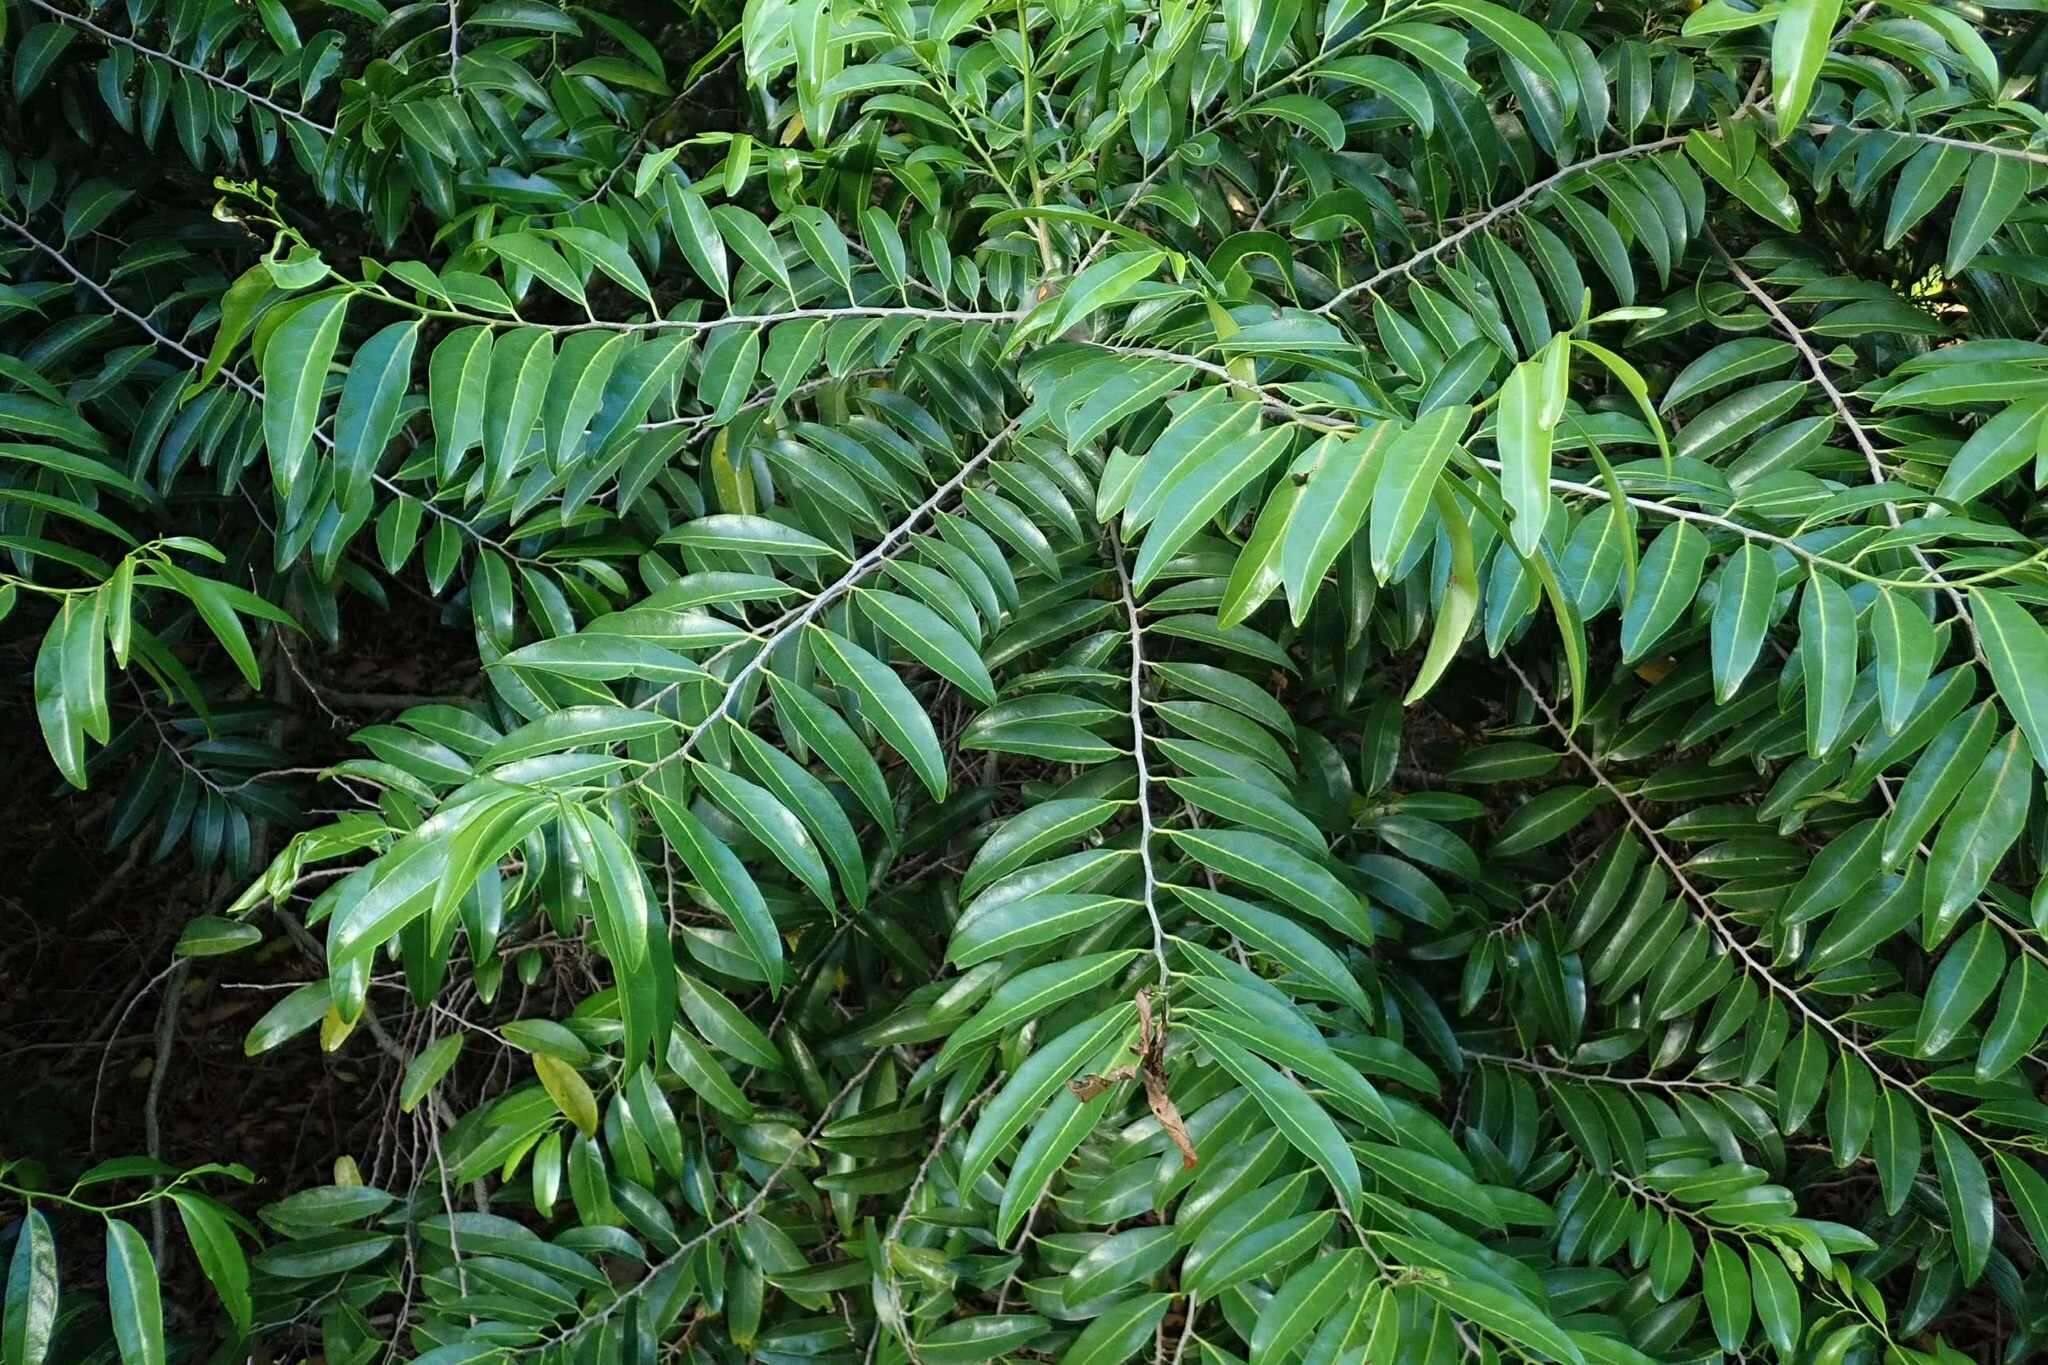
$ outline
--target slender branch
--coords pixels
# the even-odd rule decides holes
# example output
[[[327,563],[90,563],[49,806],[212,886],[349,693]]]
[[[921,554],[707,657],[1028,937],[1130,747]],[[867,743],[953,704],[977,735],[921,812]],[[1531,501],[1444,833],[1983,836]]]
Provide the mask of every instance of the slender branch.
[[[1733,1083],[1652,1077],[1625,1077],[1577,1071],[1571,1068],[1551,1065],[1527,1058],[1483,1052],[1461,1047],[1464,1057],[1475,1061],[1539,1075],[1547,1080],[1558,1079],[1628,1088],[1660,1089],[1693,1089],[1707,1091],[1742,1090],[1747,1088]]]
[[[1383,269],[1359,283],[1348,286],[1314,311],[1326,314],[1359,293],[1372,291],[1393,279],[1410,273],[1505,217],[1518,213],[1547,191],[1574,176],[1604,164],[1666,150],[1684,144],[1687,135],[1679,134],[1604,152],[1574,162],[1533,183],[1513,197],[1479,215],[1453,233],[1434,242],[1403,261]]]
[[[0,212],[0,226],[9,229],[68,273],[74,281],[98,297],[111,311],[135,324],[158,346],[180,356],[202,370],[208,359],[160,329],[146,316],[120,301],[103,285],[75,265],[61,251],[36,236],[27,226]],[[480,543],[489,546],[517,563],[530,564],[535,562],[511,550],[509,546],[477,529],[471,522],[440,507],[427,499],[416,499],[427,513],[453,524]],[[231,370],[222,369],[221,377],[253,400],[262,401],[262,389]],[[392,494],[412,496],[383,474],[372,471],[372,480]],[[322,428],[316,428],[313,437],[331,451],[334,439]]]
[[[615,182],[634,153],[647,143],[655,126],[691,97],[704,85],[725,71],[737,57],[735,49],[683,89],[659,112],[647,120],[631,144],[598,186],[571,208],[583,208],[603,197]]]
[[[461,92],[459,65],[461,56],[460,37],[459,0],[447,0],[449,36],[447,50],[449,65],[449,79],[452,93],[459,96]]]
[[[1854,1054],[1882,1083],[1914,1099],[1932,1118],[1949,1123],[1957,1130],[1985,1146],[1984,1139],[1960,1119],[1927,1100],[1916,1083],[1900,1080],[1878,1065],[1866,1047],[1842,1031],[1834,1020],[1811,1007],[1802,993],[1780,981],[1729,926],[1708,897],[1697,888],[1636,804],[1616,785],[1577,740],[1542,693],[1509,653],[1500,655],[1546,721],[1596,784],[1609,794],[1725,949],[1735,955],[1744,969],[1790,1004],[1811,1026],[1817,1027],[1845,1051]]]
[[[1133,731],[1132,748],[1136,769],[1136,804],[1140,819],[1138,850],[1143,877],[1142,898],[1153,936],[1153,952],[1157,962],[1162,1003],[1170,986],[1171,972],[1165,946],[1165,937],[1157,906],[1157,877],[1151,851],[1155,830],[1152,812],[1150,774],[1145,751],[1144,708],[1142,681],[1144,672],[1143,633],[1136,596],[1125,563],[1122,545],[1111,539],[1111,554],[1116,573],[1121,601],[1128,619],[1130,650],[1129,716]]]
[[[739,669],[710,713],[690,730],[675,752],[656,761],[634,779],[634,785],[641,785],[665,765],[690,754],[705,735],[728,714],[747,680],[763,667],[778,645],[806,627],[879,567],[927,516],[939,508],[994,456],[995,452],[1017,432],[1023,419],[1012,419],[951,477],[893,527],[834,582],[800,608],[790,612],[762,643],[758,651]]]
[[[750,314],[730,314],[708,319],[654,319],[635,322],[593,318],[579,323],[547,324],[424,305],[378,288],[367,289],[357,286],[357,292],[369,293],[379,301],[431,317],[441,317],[493,328],[538,330],[558,335],[595,331],[634,333],[680,332],[698,334],[739,327],[763,327],[790,321],[829,321],[857,317],[882,318],[903,317],[928,322],[1012,324],[1022,317],[1018,310],[974,310],[903,305],[859,305],[832,307],[797,307]]]
[[[89,19],[69,12],[42,0],[24,0],[30,5],[47,13],[58,20],[90,32],[108,42],[128,48],[146,57],[163,62],[211,84],[236,94],[281,116],[315,129],[330,137],[336,134],[336,128],[269,99],[245,87],[144,44],[131,37],[103,27]]]
[[[720,1234],[756,1215],[768,1202],[781,1179],[817,1139],[838,1108],[866,1078],[886,1053],[877,1050],[825,1105],[812,1127],[763,1181],[758,1191],[741,1207],[682,1244],[674,1252],[648,1268],[648,1273],[618,1293],[602,1310],[584,1315],[563,1331],[536,1344],[507,1352],[508,1361],[548,1352],[580,1337],[586,1331],[602,1324],[661,1279],[661,1272],[679,1263]]]
[[[1710,230],[1705,238],[1740,286],[1758,301],[1801,356],[1863,454],[1873,482],[1882,485],[1888,474],[1870,436],[1852,411],[1844,394],[1833,380],[1822,357],[1775,299],[1751,276]],[[1944,592],[1969,635],[1978,661],[1988,667],[1976,628],[1962,596],[1955,587],[1944,585]],[[1931,562],[1916,543],[1909,548],[1914,559],[1932,579],[1938,578]],[[1897,504],[1887,498],[1882,507],[1892,528],[1902,525]]]
[[[2048,153],[2041,152],[1914,130],[1875,128],[1859,128],[1852,125],[1814,122],[1803,125],[1804,131],[1817,138],[1843,132],[1851,132],[1863,136],[1894,137],[1931,144],[1960,148],[1968,151],[2024,161],[2032,164],[2048,166]]]
[[[1899,579],[1872,573],[1810,549],[1793,539],[1741,523],[1719,514],[1687,508],[1631,494],[1624,499],[1631,507],[1654,515],[1712,526],[1760,543],[1782,548],[1802,561],[1879,586],[1912,589],[1933,587],[1948,591],[1980,581],[2003,577],[2028,565],[2048,558],[2048,547],[2012,564],[1962,581],[1933,576],[1924,581]],[[1268,387],[1231,374],[1226,367],[1194,355],[1157,348],[1089,342],[1098,349],[1180,364],[1208,375],[1257,400],[1267,412],[1321,432],[1346,432],[1360,430],[1361,422],[1345,418],[1319,416],[1281,397]],[[1552,490],[1607,502],[1615,500],[1612,489],[1552,475],[1548,482]],[[1503,468],[1499,460],[1469,455],[1473,463],[1499,474]]]

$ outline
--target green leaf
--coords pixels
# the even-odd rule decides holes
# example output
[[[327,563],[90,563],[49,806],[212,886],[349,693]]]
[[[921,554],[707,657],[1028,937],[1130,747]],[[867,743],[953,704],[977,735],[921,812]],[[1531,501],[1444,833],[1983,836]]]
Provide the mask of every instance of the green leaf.
[[[540,409],[544,440],[550,467],[560,472],[569,468],[602,402],[606,388],[627,348],[628,336],[615,332],[573,332],[562,344],[546,383]]]
[[[1134,586],[1141,592],[1155,579],[1171,558],[1250,482],[1262,474],[1285,453],[1293,435],[1289,429],[1281,426],[1219,451],[1195,464],[1167,491],[1145,535],[1132,574]],[[1336,438],[1326,437],[1325,441],[1334,446]]]
[[[109,1217],[107,1224],[106,1282],[114,1333],[123,1365],[165,1365],[166,1351],[157,1269],[142,1234],[127,1222]]]
[[[1232,934],[1254,950],[1263,952],[1350,1004],[1368,1021],[1377,1013],[1342,958],[1308,931],[1282,916],[1237,898],[1199,888],[1173,885],[1171,891],[1201,916]]]
[[[2000,1184],[2011,1199],[2038,1253],[2048,1245],[2048,1181],[2023,1160],[2001,1151],[1994,1153],[2000,1175]]]
[[[6,1365],[44,1365],[53,1335],[59,1304],[59,1277],[55,1241],[47,1220],[40,1211],[30,1207],[22,1217],[8,1271],[4,1300],[4,1313],[0,1313],[0,1361]]]
[[[2035,783],[2019,733],[2015,730],[1990,750],[1962,790],[1935,843],[1928,865],[1927,895],[1923,912],[1923,943],[1930,948],[1942,942],[1963,911],[1973,903],[2023,829]]]
[[[581,747],[602,747],[672,730],[676,722],[653,712],[612,705],[584,705],[564,708],[521,726],[494,743],[477,759],[478,768],[495,768],[524,759]]]
[[[1783,1261],[1769,1243],[1752,1241],[1747,1246],[1751,1287],[1757,1316],[1767,1338],[1781,1356],[1789,1356],[1794,1350],[1799,1336],[1802,1312],[1797,1288]]]
[[[1250,1365],[1276,1365],[1287,1360],[1318,1326],[1356,1293],[1364,1272],[1362,1249],[1350,1248],[1335,1255],[1317,1258],[1288,1277],[1260,1311],[1248,1344]]]
[[[2048,1027],[2048,971],[2034,958],[2023,953],[2016,957],[2008,972],[1976,1062],[1976,1075],[1984,1081],[2003,1076],[2025,1055],[2032,1050]]]
[[[1454,404],[1422,414],[1411,427],[1402,430],[1380,464],[1372,499],[1370,529],[1373,573],[1383,585],[1392,579],[1395,567],[1403,562],[1421,526],[1438,478],[1471,421],[1472,408]]]
[[[2028,163],[2017,158],[1976,152],[1964,177],[1958,208],[1952,218],[1944,265],[1947,275],[1959,275],[1976,257],[2026,198],[2030,177]]]
[[[1917,1030],[1917,1046],[1922,1057],[1938,1055],[1970,1023],[1978,1009],[1989,999],[2004,973],[2007,961],[2002,935],[1990,923],[1981,919],[1954,942],[1928,981]]]
[[[273,477],[282,493],[288,493],[302,469],[311,446],[326,378],[337,348],[350,297],[346,291],[312,297],[277,328],[261,352],[264,435]]]
[[[1674,521],[1658,534],[1639,565],[1634,589],[1624,612],[1620,636],[1624,662],[1633,664],[1643,658],[1677,623],[1698,593],[1709,549],[1706,537],[1684,521]]]
[[[1418,1287],[1449,1311],[1498,1336],[1515,1347],[1538,1358],[1573,1365],[1584,1365],[1585,1357],[1575,1342],[1547,1317],[1523,1299],[1491,1285],[1476,1281],[1449,1282],[1433,1278],[1420,1279]]]
[[[933,1365],[975,1365],[1021,1348],[1044,1333],[1050,1325],[1047,1319],[1024,1313],[957,1318],[927,1333],[918,1345],[917,1356]]]
[[[1777,133],[1781,141],[1789,137],[1805,117],[1840,14],[1842,0],[1783,0],[1773,25],[1770,66]]]
[[[1370,922],[1356,897],[1337,879],[1299,851],[1260,833],[1238,830],[1204,829],[1166,832],[1167,839],[1209,869],[1266,892],[1281,903],[1304,910],[1363,945],[1370,945],[1374,938]]]
[[[1325,574],[1359,530],[1368,511],[1381,465],[1398,445],[1403,428],[1397,422],[1381,422],[1362,437],[1345,440],[1327,437],[1318,448],[1323,452],[1309,478],[1301,509],[1292,517],[1281,553],[1282,578],[1296,626],[1306,618],[1308,608]]]
[[[829,876],[818,847],[801,821],[762,787],[715,766],[699,762],[693,770],[711,798],[792,873],[825,905],[834,903]]]
[[[1166,253],[1155,249],[1111,254],[1083,270],[1057,295],[1040,308],[1053,310],[1047,331],[1053,335],[1062,335],[1128,294],[1139,282],[1150,277],[1166,258]]]
[[[194,1254],[240,1334],[247,1337],[251,1329],[253,1317],[249,1268],[245,1254],[230,1225],[228,1213],[216,1202],[191,1190],[176,1190],[169,1195],[177,1207]]]
[[[1754,544],[1746,543],[1727,560],[1718,578],[1718,592],[1710,629],[1711,654],[1715,699],[1724,703],[1733,698],[1755,662],[1770,624],[1777,591],[1777,568],[1769,552]]]
[[[712,904],[728,915],[741,941],[773,993],[779,993],[786,975],[781,937],[759,889],[737,857],[689,810],[663,793],[649,789],[648,800],[667,841],[709,895]]]
[[[334,419],[335,456],[337,469],[336,500],[344,506],[354,505],[367,495],[379,460],[398,430],[420,328],[415,321],[389,324],[357,348],[351,358]]]
[[[1997,693],[2025,736],[2037,763],[2048,772],[2048,630],[2008,595],[1981,587],[1971,592],[1972,616]]]
[[[1380,1143],[1360,1143],[1355,1148],[1361,1158],[1387,1186],[1405,1199],[1411,1198],[1500,1231],[1505,1226],[1494,1203],[1483,1187],[1464,1171],[1441,1158]]]
[[[1702,1288],[1715,1334],[1723,1350],[1733,1353],[1741,1350],[1747,1338],[1752,1318],[1752,1298],[1749,1276],[1741,1257],[1726,1241],[1712,1237],[1702,1264]]]
[[[502,488],[526,455],[555,366],[555,350],[551,334],[531,327],[510,331],[498,340],[492,350],[480,436],[492,488]]]
[[[437,444],[437,467],[443,478],[452,478],[466,453],[481,443],[492,352],[492,333],[488,327],[472,326],[452,331],[437,345],[429,361],[429,407]]]
[[[760,367],[761,345],[759,329],[723,328],[713,333],[705,347],[696,392],[698,400],[709,410],[708,421],[714,428],[729,422],[747,398]]]
[[[981,904],[961,916],[948,947],[947,958],[963,969],[1020,949],[1038,946],[1090,929],[1137,907],[1139,903],[1122,897],[1075,894],[1033,895],[994,904]]]
[[[1174,1295],[1162,1293],[1130,1297],[1111,1305],[1094,1318],[1059,1358],[1060,1365],[1122,1365],[1151,1344],[1174,1299]]]
[[[1221,1066],[1247,1090],[1286,1139],[1320,1168],[1346,1209],[1357,1209],[1362,1195],[1361,1177],[1356,1159],[1329,1115],[1298,1085],[1287,1080],[1271,1066],[1235,1044],[1211,1035],[1203,1040]]]
[[[971,1187],[1015,1136],[1077,1072],[1085,1061],[1135,1025],[1136,1006],[1120,1004],[1075,1024],[1035,1049],[1010,1075],[1001,1088],[982,1109],[962,1151],[958,1181],[961,1188]]]
[[[456,1032],[437,1040],[417,1053],[408,1064],[400,1086],[399,1103],[401,1112],[411,1114],[453,1066],[463,1049],[467,1037],[462,1032]]]
[[[814,633],[818,666],[836,683],[852,692],[861,702],[861,713],[911,766],[936,802],[944,799],[947,787],[946,763],[930,719],[898,675],[867,651],[829,630],[817,626]]]
[[[933,1066],[940,1073],[975,1044],[1047,1015],[1057,1003],[1087,992],[1115,978],[1141,951],[1127,948],[1113,952],[1086,954],[1026,970],[1004,982],[975,1016],[952,1033]]]
[[[1971,1149],[1968,1140],[1947,1121],[1936,1121],[1933,1126],[1933,1153],[1935,1166],[1949,1218],[1950,1232],[1966,1284],[1973,1284],[1980,1278],[1988,1262],[1995,1225],[1995,1213],[1991,1193],[1981,1161]]]
[[[1342,152],[1345,141],[1345,126],[1338,113],[1323,101],[1307,95],[1290,94],[1267,99],[1245,111],[1246,115],[1262,115],[1277,118],[1320,140],[1333,152]]]
[[[1879,592],[1871,608],[1874,669],[1884,727],[1895,735],[1910,719],[1910,708],[1920,699],[1936,661],[1937,647],[1933,625],[1916,603],[1888,589]]]
[[[1731,152],[1728,138],[1696,130],[1687,135],[1686,150],[1689,157],[1706,174],[1760,216],[1786,232],[1798,233],[1801,223],[1800,208],[1788,185],[1764,156],[1753,152],[1739,158]],[[1839,9],[1839,0],[1804,0],[1811,7],[1808,12],[1823,6]],[[1773,63],[1774,79],[1783,79],[1778,67]]]
[[[1946,200],[1972,159],[1966,148],[1944,144],[1930,144],[1920,148],[1907,162],[1894,187],[1882,242],[1887,250],[1896,246],[1913,226]]]
[[[890,591],[864,587],[856,597],[864,613],[885,634],[922,663],[955,684],[985,706],[996,704],[996,688],[975,647],[937,612],[918,601]]]
[[[1801,654],[1806,703],[1807,752],[1816,758],[1827,758],[1840,736],[1858,669],[1856,610],[1846,590],[1817,572],[1809,577],[1800,607]]]

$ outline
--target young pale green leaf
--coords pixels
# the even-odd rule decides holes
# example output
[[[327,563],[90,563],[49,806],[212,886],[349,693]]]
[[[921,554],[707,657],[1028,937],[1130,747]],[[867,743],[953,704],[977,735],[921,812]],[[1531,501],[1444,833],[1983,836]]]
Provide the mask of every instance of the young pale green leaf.
[[[1370,530],[1373,573],[1382,584],[1391,581],[1396,565],[1402,564],[1422,524],[1439,475],[1470,424],[1472,408],[1455,403],[1424,414],[1400,434],[1381,462],[1372,497]]]
[[[1322,453],[1308,479],[1301,507],[1291,519],[1281,551],[1281,573],[1295,625],[1301,624],[1326,572],[1363,525],[1381,468],[1404,430],[1400,422],[1381,422],[1361,437],[1344,440],[1326,437],[1320,446]]]

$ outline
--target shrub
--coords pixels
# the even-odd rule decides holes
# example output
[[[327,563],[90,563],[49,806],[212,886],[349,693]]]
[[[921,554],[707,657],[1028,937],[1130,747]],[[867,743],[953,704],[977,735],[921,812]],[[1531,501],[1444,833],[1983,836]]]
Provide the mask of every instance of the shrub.
[[[0,1166],[19,1201],[0,1359],[161,1361],[179,1349],[346,1361],[973,1360],[1621,1363],[1763,1352],[1833,1364],[2026,1357],[2048,1329],[2040,1039],[2048,1020],[2039,767],[2048,764],[2048,583],[2035,490],[2048,476],[2042,17],[1931,0],[1508,9],[1494,0],[826,3],[713,6],[138,0],[115,12],[17,0],[1,159],[0,604],[26,642],[43,742],[70,785],[119,791],[111,841],[224,868],[249,890],[184,932],[186,957],[289,938],[313,974],[250,1030],[245,1049],[352,1049],[397,1131],[322,1187],[238,1193],[248,1170],[128,1160],[72,1176]],[[280,726],[375,613],[445,612],[475,634],[475,675],[354,734],[347,759],[287,749]],[[139,1212],[172,1203],[220,1309],[165,1314]],[[100,1235],[105,1282],[57,1287],[58,1246]]]

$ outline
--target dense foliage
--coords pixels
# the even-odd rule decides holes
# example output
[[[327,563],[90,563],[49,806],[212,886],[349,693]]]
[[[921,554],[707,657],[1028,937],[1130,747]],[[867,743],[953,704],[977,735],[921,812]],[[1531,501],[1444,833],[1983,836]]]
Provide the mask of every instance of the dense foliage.
[[[116,801],[109,843],[222,870],[247,892],[184,930],[181,961],[279,944],[306,964],[245,1045],[353,1051],[386,1134],[317,1189],[246,1188],[242,1151],[181,1172],[143,1155],[82,1171],[0,1161],[8,1271],[0,1360],[490,1362],[1130,1360],[1405,1365],[1507,1357],[1587,1365],[1751,1355],[1835,1365],[2029,1357],[2048,1337],[2048,1053],[2047,556],[2036,489],[2048,479],[2048,15],[2018,0],[1710,0],[1694,9],[1480,0],[750,0],[742,14],[633,1],[12,0],[0,101],[0,606],[56,772]],[[309,767],[277,727],[370,614],[444,613],[474,629],[476,669]],[[167,1304],[157,1276],[169,1213],[216,1299]],[[64,1249],[105,1241],[104,1277],[58,1275]]]

